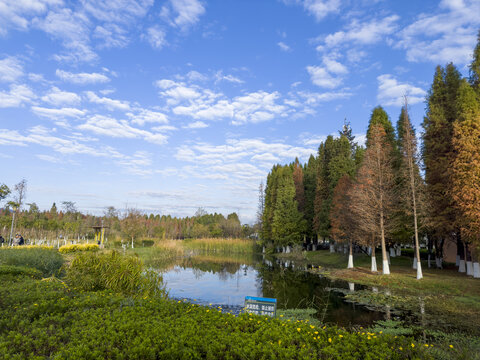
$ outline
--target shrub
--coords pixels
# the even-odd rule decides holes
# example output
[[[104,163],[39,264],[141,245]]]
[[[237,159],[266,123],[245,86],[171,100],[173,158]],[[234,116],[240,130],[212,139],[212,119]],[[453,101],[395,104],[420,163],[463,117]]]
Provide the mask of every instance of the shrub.
[[[20,266],[6,265],[0,265],[0,276],[6,276],[10,275],[13,276],[27,276],[33,278],[38,279],[42,278],[42,272],[36,269],[27,267]]]
[[[0,282],[0,358],[10,359],[239,359],[431,359],[431,348],[415,342],[406,337],[380,334],[364,331],[350,332],[334,327],[318,327],[305,322],[290,322],[247,314],[236,316],[221,313],[215,309],[162,298],[141,298],[133,299],[106,291],[96,292],[80,292],[55,282],[49,283],[27,279],[23,282]],[[455,358],[456,349],[447,348],[448,352]]]
[[[163,281],[161,275],[152,270],[143,270],[143,264],[139,258],[131,256],[124,256],[115,251],[107,253],[78,253],[66,270],[66,278],[68,283],[74,287],[84,290],[102,290],[109,289],[115,292],[122,293],[128,295],[136,295],[140,296],[151,295],[164,294]]]
[[[44,277],[51,276],[58,272],[63,264],[64,260],[61,254],[56,249],[15,247],[14,247],[12,248],[1,248],[0,253],[0,265],[8,265],[30,267],[39,270]]]
[[[100,247],[96,244],[73,244],[69,245],[65,245],[59,248],[59,252],[64,254],[68,253],[72,253],[82,251],[97,251]]]

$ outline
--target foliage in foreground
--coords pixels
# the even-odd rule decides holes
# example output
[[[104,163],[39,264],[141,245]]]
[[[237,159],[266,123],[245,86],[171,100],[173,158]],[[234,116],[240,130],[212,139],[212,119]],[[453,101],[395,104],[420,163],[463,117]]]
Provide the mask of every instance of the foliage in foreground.
[[[0,265],[25,266],[40,270],[44,277],[53,275],[60,269],[64,261],[62,256],[56,249],[38,248],[15,247],[13,248],[0,248]]]
[[[137,257],[120,255],[118,252],[113,251],[105,253],[78,253],[66,270],[66,279],[67,283],[74,287],[85,291],[94,290],[111,290],[118,293],[129,295],[148,296],[165,294],[162,276],[153,270],[144,270],[142,261]]]
[[[285,321],[245,314],[237,317],[221,313],[219,309],[206,308],[197,305],[160,298],[131,298],[105,291],[91,292],[81,292],[58,282],[44,282],[18,277],[16,281],[0,276],[0,357],[11,359],[193,359],[201,358],[212,359],[400,359],[408,358],[429,359],[431,347],[413,342],[408,338],[363,331],[350,333],[336,327],[320,328],[305,322]],[[454,355],[455,349],[447,349]]]

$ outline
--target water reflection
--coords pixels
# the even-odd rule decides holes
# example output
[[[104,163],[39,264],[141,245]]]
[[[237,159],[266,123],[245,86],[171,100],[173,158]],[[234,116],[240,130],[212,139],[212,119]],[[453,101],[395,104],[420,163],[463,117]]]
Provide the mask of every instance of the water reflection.
[[[350,292],[355,290],[355,284],[344,282],[333,282],[326,278],[306,272],[303,268],[296,270],[293,261],[280,262],[255,256],[225,257],[201,255],[182,260],[172,268],[164,272],[163,276],[171,297],[178,298],[196,299],[197,303],[235,306],[239,307],[243,306],[245,296],[260,296],[276,298],[279,309],[297,309],[312,308],[317,310],[316,316],[323,322],[336,324],[347,327],[351,325],[369,325],[378,320],[386,318],[382,311],[375,311],[344,301],[344,291]],[[357,290],[362,288],[357,285]]]

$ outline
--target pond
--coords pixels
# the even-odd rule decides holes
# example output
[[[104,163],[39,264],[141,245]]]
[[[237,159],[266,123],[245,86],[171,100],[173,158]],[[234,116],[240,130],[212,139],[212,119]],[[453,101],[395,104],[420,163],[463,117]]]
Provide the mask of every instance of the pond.
[[[323,322],[348,327],[355,325],[367,326],[372,324],[376,321],[391,317],[389,313],[373,310],[345,301],[344,294],[364,288],[356,284],[339,281],[333,281],[310,273],[288,261],[284,262],[276,261],[259,256],[222,257],[209,255],[199,255],[180,261],[169,269],[163,270],[163,275],[170,297],[178,299],[183,299],[205,305],[218,306],[239,311],[244,305],[245,296],[256,296],[276,298],[278,309],[301,309],[312,308],[317,310],[316,317]]]

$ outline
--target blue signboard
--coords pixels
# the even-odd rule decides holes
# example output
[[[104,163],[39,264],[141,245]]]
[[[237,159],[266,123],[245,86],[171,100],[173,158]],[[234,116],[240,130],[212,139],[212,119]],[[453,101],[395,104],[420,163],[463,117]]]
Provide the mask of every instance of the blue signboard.
[[[249,313],[260,315],[265,315],[275,317],[276,313],[277,300],[273,298],[254,297],[250,296],[245,296],[245,310]]]

